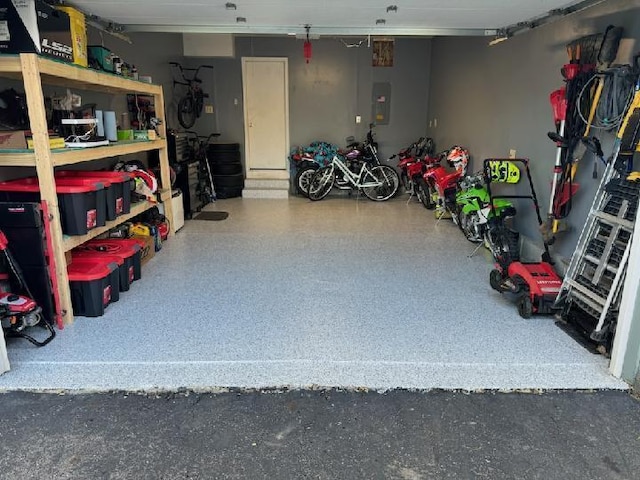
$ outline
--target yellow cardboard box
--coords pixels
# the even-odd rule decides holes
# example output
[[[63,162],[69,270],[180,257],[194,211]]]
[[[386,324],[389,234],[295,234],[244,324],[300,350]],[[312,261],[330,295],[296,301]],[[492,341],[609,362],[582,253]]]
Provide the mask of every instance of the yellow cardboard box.
[[[84,67],[88,67],[87,42],[87,38],[85,16],[83,13],[72,7],[68,6],[56,6],[56,8],[63,11],[69,15],[70,23],[71,36],[73,47],[73,63]]]

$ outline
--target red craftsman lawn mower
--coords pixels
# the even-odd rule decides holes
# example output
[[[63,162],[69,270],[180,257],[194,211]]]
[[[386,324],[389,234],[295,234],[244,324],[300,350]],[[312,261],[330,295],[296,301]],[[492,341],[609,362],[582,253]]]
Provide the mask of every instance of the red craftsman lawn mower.
[[[512,255],[496,255],[496,268],[490,272],[490,284],[493,289],[502,293],[510,293],[517,296],[517,306],[519,315],[524,318],[529,318],[534,314],[551,314],[556,310],[554,304],[562,285],[562,281],[554,270],[547,243],[544,241],[544,251],[541,262],[529,262],[511,261]],[[484,163],[485,178],[487,179],[487,190],[491,199],[490,203],[493,209],[493,199],[500,198],[512,198],[529,199],[533,202],[539,224],[542,224],[539,206],[532,180],[527,159],[487,159]],[[491,191],[492,165],[495,161],[502,162],[506,161],[522,164],[526,172],[530,189],[530,195],[493,195]],[[496,237],[500,238],[499,231]],[[499,248],[495,250],[500,252]]]
[[[15,261],[8,248],[8,240],[4,233],[0,230],[0,252],[4,257],[4,262],[9,272],[0,274],[0,322],[3,334],[7,337],[15,337],[24,338],[36,346],[41,347],[47,345],[56,335],[55,330],[43,319],[41,307],[32,299],[32,295],[27,286],[22,271]],[[48,337],[41,342],[27,333],[28,329],[39,324],[43,325],[48,331]],[[9,291],[10,279],[12,275],[14,282],[26,295],[18,294]]]

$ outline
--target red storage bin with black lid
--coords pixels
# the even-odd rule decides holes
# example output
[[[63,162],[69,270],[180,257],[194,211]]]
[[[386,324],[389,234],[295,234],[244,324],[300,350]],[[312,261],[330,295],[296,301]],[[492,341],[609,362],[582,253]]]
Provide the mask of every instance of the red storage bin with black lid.
[[[103,171],[64,170],[56,172],[56,182],[58,178],[83,178],[97,180],[102,180],[109,183],[107,190],[107,207],[106,218],[110,221],[114,220],[120,215],[130,213],[131,199],[131,192],[133,185],[133,177],[131,173],[125,172]]]
[[[66,235],[83,235],[93,228],[105,225],[106,217],[106,199],[103,184],[97,181],[93,183],[70,182],[66,181],[56,185],[62,230]],[[0,198],[4,201],[27,202],[40,202],[41,198],[39,189],[38,178],[30,177],[6,182],[0,182]]]
[[[125,262],[127,270],[127,275],[130,279],[129,283],[141,279],[141,258],[142,254],[141,247],[138,242],[132,239],[108,238],[110,239],[93,239],[82,245],[82,249],[91,249],[113,255],[121,256]]]
[[[72,262],[76,259],[92,259],[98,262],[111,263],[115,263],[118,265],[119,285],[119,292],[129,291],[133,273],[133,267],[128,265],[129,262],[125,262],[125,259],[120,255],[114,255],[96,250],[80,247],[71,251],[72,257]]]
[[[67,267],[72,305],[75,315],[80,316],[93,317],[102,316],[107,306],[119,298],[119,272],[117,263],[113,262],[109,263],[88,258],[74,258]]]
[[[66,187],[85,186],[96,187],[96,226],[99,227],[104,226],[106,222],[107,204],[107,189],[110,185],[109,183],[102,180],[94,179],[56,178],[55,180],[56,184],[56,188],[61,187]]]

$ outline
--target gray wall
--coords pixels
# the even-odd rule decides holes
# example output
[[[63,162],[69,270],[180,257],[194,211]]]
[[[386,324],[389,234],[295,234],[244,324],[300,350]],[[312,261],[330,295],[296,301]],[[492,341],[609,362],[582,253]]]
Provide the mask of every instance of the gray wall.
[[[213,91],[214,116],[205,116],[196,126],[202,134],[216,130],[221,133],[220,141],[244,142],[241,57],[287,57],[289,62],[290,145],[306,145],[315,140],[327,141],[344,147],[346,137],[351,135],[363,140],[372,117],[371,90],[374,82],[389,81],[392,87],[390,123],[375,128],[382,156],[386,158],[425,133],[430,62],[430,39],[398,39],[395,43],[394,67],[371,67],[371,49],[364,44],[358,48],[347,48],[337,39],[321,39],[312,41],[313,54],[309,64],[305,63],[303,56],[303,41],[292,38],[240,37],[236,40],[236,57],[232,59],[187,58],[188,64],[208,63],[214,65],[213,85],[205,83],[203,88]],[[362,124],[356,125],[355,115],[362,115]]]
[[[514,37],[490,48],[486,38],[437,38],[433,39],[429,120],[437,119],[437,127],[427,130],[442,150],[454,144],[462,144],[469,148],[473,158],[473,169],[481,168],[482,159],[490,157],[507,157],[510,149],[516,149],[518,156],[530,158],[534,181],[544,216],[548,206],[553,165],[555,158],[555,145],[547,139],[546,133],[554,129],[553,118],[548,95],[564,83],[559,69],[568,61],[565,45],[580,36],[603,31],[609,23],[625,27],[625,37],[633,39],[640,35],[639,9],[640,1],[612,0],[596,7]],[[565,259],[570,258],[577,241],[577,237],[591,205],[598,182],[591,177],[593,159],[586,156],[584,165],[579,169],[578,178],[581,188],[574,202],[573,210],[568,219],[572,231],[558,236],[552,253]],[[522,206],[519,210],[517,221],[518,229],[542,246],[532,208]],[[606,156],[611,153],[613,134],[602,134],[601,138]],[[635,52],[636,48],[629,39],[622,44],[621,52]],[[618,60],[628,64],[630,59],[621,55]]]
[[[103,45],[114,53],[120,56],[124,61],[137,67],[140,75],[151,75],[153,83],[162,85],[167,107],[167,127],[171,128],[177,125],[175,110],[171,108],[173,84],[169,61],[183,62],[182,39],[182,34],[164,33],[129,34],[132,44],[125,42],[106,33],[102,34],[94,28],[88,27],[88,45]],[[119,114],[127,111],[125,98],[121,96],[103,96],[88,92],[85,99],[97,102],[100,107],[114,109],[118,114],[117,119],[121,119]]]
[[[96,30],[90,29],[90,44],[103,44],[128,62],[137,66],[140,74],[149,74],[164,87],[168,128],[180,129],[175,113],[180,90],[174,92],[169,61],[180,61],[185,66],[196,67],[201,64],[214,65],[214,70],[202,70],[203,88],[211,97],[209,101],[214,107],[214,114],[203,114],[194,127],[201,135],[217,132],[221,134],[218,141],[244,143],[241,57],[287,57],[289,62],[290,146],[307,145],[314,140],[324,140],[344,147],[346,137],[351,135],[363,140],[372,115],[371,98],[373,82],[390,82],[392,87],[390,124],[375,127],[382,158],[387,158],[425,133],[429,87],[431,39],[396,39],[395,44],[394,67],[372,67],[372,52],[365,41],[359,48],[347,48],[339,39],[325,38],[312,41],[313,54],[309,64],[305,63],[303,55],[303,41],[294,38],[258,37],[237,37],[235,41],[235,58],[184,58],[182,52],[182,38],[180,34],[132,33],[133,46],[104,33],[101,38]],[[126,107],[122,99],[102,99],[118,112],[125,111]],[[362,115],[362,124],[356,125],[355,115]]]

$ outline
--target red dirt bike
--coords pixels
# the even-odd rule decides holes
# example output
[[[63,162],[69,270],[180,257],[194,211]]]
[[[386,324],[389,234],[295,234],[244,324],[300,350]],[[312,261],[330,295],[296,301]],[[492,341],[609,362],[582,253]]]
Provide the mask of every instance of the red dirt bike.
[[[449,215],[457,224],[457,211],[456,196],[459,181],[466,175],[469,157],[468,151],[462,147],[454,146],[450,150],[442,152],[436,157],[432,157],[432,161],[429,165],[422,177],[420,185],[421,194],[419,197],[426,208],[431,209],[436,208],[436,218],[442,218]],[[445,168],[441,163],[444,158],[449,165],[455,169],[453,172]]]
[[[398,162],[397,167],[400,172],[400,178],[405,191],[411,196],[418,195],[420,179],[425,171],[425,166],[423,160],[433,153],[434,146],[432,138],[421,137],[418,141],[403,149],[397,154],[391,155],[390,160],[398,157]]]

